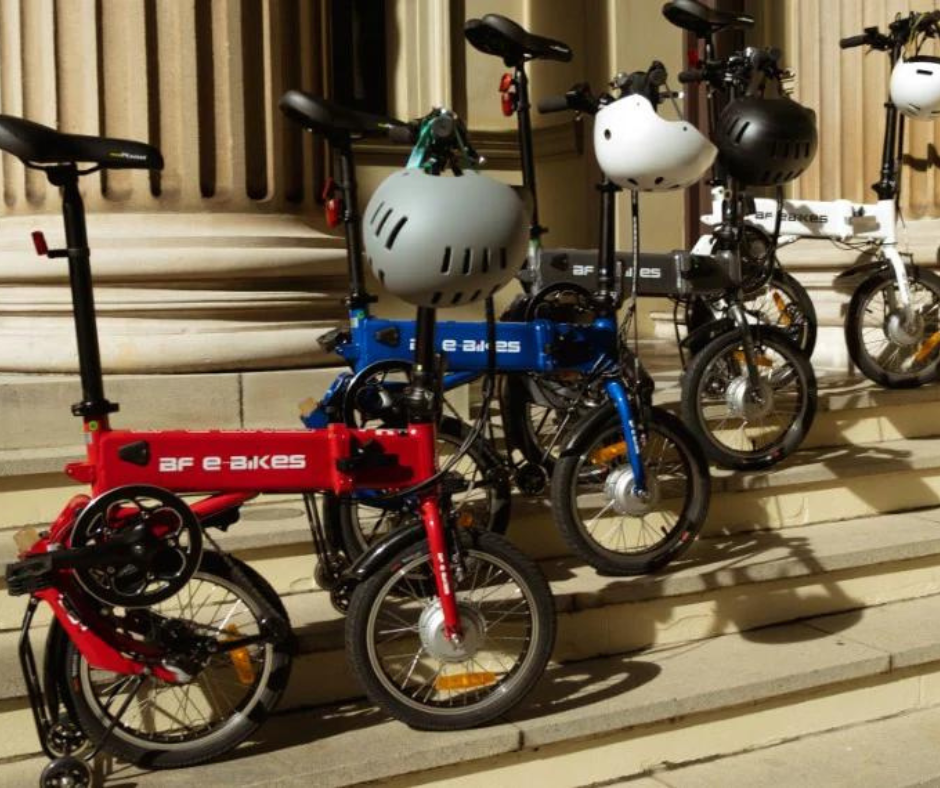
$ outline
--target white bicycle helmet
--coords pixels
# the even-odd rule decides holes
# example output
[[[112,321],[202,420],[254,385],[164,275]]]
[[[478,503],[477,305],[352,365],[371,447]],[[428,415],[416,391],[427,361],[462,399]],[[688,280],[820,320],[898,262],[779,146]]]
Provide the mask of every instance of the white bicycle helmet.
[[[694,126],[684,120],[669,121],[659,116],[647,98],[633,93],[606,106],[597,113],[594,128],[594,151],[599,164],[606,176],[619,186],[638,191],[663,191],[683,188],[699,180],[714,161],[718,149]]]
[[[382,183],[371,198],[365,213],[364,244],[374,273],[388,291],[411,304],[433,308],[466,304],[492,295],[515,277],[525,260],[528,222],[523,202],[510,187],[472,170],[458,176],[432,176],[418,169],[406,169],[393,174]]]
[[[913,119],[932,120],[940,115],[940,58],[929,56],[916,56],[906,59],[899,59],[893,70],[890,82],[890,94],[893,104],[906,116]]]

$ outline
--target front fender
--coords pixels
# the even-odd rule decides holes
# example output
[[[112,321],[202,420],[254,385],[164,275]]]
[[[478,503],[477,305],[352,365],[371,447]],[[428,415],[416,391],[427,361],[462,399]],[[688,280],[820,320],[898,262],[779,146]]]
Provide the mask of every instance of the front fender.
[[[689,351],[692,356],[698,353],[704,346],[717,337],[726,333],[737,330],[734,320],[729,317],[723,317],[707,323],[699,327],[682,340],[681,345]]]
[[[846,280],[864,276],[866,278],[883,270],[889,269],[891,265],[885,260],[869,260],[851,266],[836,276],[833,280],[834,284],[845,282]]]
[[[591,412],[580,424],[576,426],[561,452],[561,457],[575,456],[581,453],[589,447],[598,430],[606,428],[611,424],[619,424],[620,420],[615,405],[609,399]]]
[[[425,539],[425,529],[422,521],[418,519],[412,523],[392,531],[362,554],[344,574],[341,582],[352,582],[355,586],[367,579],[386,565],[403,550],[419,543]]]

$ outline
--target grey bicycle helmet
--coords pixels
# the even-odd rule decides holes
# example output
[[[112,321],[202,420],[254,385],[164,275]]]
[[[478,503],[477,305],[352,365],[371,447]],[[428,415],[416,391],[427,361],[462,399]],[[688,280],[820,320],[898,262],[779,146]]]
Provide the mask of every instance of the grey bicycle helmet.
[[[788,98],[744,97],[731,102],[724,110],[719,120],[715,141],[719,151],[719,159],[730,175],[745,185],[754,186],[771,186],[786,183],[798,177],[812,162],[816,154],[818,138],[815,112]]]
[[[523,202],[510,187],[480,173],[468,170],[459,176],[434,176],[417,169],[406,169],[393,174],[379,186],[366,208],[364,235],[365,249],[375,275],[391,293],[416,306],[439,307],[462,305],[493,294],[515,277],[525,260],[528,223]]]

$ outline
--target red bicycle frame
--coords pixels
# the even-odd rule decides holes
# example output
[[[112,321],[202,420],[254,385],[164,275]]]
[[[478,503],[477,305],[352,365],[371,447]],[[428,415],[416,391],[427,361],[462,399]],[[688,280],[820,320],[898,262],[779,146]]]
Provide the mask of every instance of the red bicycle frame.
[[[68,258],[83,397],[72,412],[83,419],[87,448],[87,460],[66,466],[66,472],[73,480],[90,485],[94,496],[128,485],[149,485],[174,493],[206,493],[206,497],[189,505],[199,520],[231,510],[262,493],[331,493],[341,496],[367,490],[400,491],[414,489],[428,542],[447,633],[459,638],[461,629],[447,554],[445,528],[435,486],[429,483],[437,473],[434,408],[415,407],[411,425],[398,429],[354,429],[335,424],[319,430],[171,431],[147,432],[110,429],[109,415],[118,409],[104,395],[84,208],[78,186],[79,170],[73,165],[58,165],[45,169],[50,181],[61,188],[67,249],[49,250],[41,233],[33,233],[39,255]],[[143,655],[138,643],[130,645],[82,594],[69,570],[60,571],[53,586],[33,592],[49,604],[58,620],[91,666],[129,674],[141,673],[143,666],[127,654]],[[73,524],[90,499],[78,495],[68,503],[50,530],[24,552],[24,558],[68,547]],[[434,310],[420,310],[418,338],[415,392],[434,389]],[[166,668],[149,666],[159,678],[174,681],[174,674]]]
[[[176,493],[213,492],[190,506],[199,519],[239,506],[261,493],[297,493],[330,492],[340,496],[364,490],[403,491],[431,479],[436,472],[435,424],[413,424],[401,429],[353,429],[336,423],[320,430],[184,431],[141,431],[111,430],[107,416],[85,419],[88,459],[66,466],[66,473],[77,481],[90,484],[95,496],[125,485],[150,485]],[[74,585],[64,576],[62,585],[35,594],[49,604],[60,623],[92,667],[135,675],[144,669],[140,662],[128,657],[123,638],[77,594],[67,593]],[[419,505],[432,558],[437,589],[448,631],[458,636],[461,631],[446,547],[446,536],[435,489],[420,492]],[[68,503],[46,536],[33,545],[26,555],[38,555],[66,543],[75,518],[90,500],[87,496],[76,496]],[[156,665],[154,675],[168,681],[178,680],[172,671]]]

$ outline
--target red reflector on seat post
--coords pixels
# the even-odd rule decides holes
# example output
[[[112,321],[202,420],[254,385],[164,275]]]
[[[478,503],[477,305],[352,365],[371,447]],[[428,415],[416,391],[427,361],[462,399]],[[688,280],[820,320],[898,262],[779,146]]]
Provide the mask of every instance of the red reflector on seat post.
[[[42,231],[33,231],[31,234],[33,243],[38,256],[47,256],[49,250],[44,235]]]

